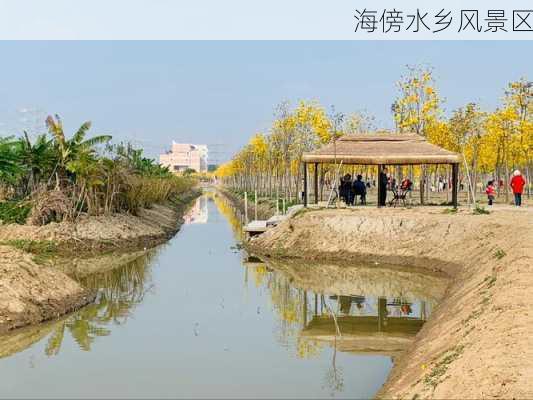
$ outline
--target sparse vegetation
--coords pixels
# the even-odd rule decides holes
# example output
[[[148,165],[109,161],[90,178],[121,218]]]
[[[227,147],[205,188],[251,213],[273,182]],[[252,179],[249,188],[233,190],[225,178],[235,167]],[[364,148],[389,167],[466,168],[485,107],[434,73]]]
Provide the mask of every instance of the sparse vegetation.
[[[454,208],[447,208],[442,211],[443,214],[456,214],[458,210],[459,209]]]
[[[424,381],[425,384],[432,387],[436,387],[440,383],[442,378],[448,369],[449,365],[459,357],[462,353],[464,349],[464,345],[459,345],[453,349],[447,352],[447,353],[440,361],[435,364],[429,374],[425,376]]]
[[[494,257],[499,260],[506,256],[506,252],[501,249],[497,249],[494,254]]]
[[[490,214],[490,211],[487,210],[483,207],[478,205],[477,204],[472,213],[475,215],[486,215]]]
[[[18,239],[20,240],[14,240],[0,241],[0,245],[5,245],[13,247],[24,252],[29,253],[33,255],[33,261],[38,264],[43,264],[47,261],[52,257],[56,255],[58,251],[58,247],[56,242],[52,241],[41,241]]]
[[[8,201],[6,202],[0,203],[0,220],[4,223],[11,223],[24,224],[26,221],[31,211],[31,206],[28,202],[12,201]]]

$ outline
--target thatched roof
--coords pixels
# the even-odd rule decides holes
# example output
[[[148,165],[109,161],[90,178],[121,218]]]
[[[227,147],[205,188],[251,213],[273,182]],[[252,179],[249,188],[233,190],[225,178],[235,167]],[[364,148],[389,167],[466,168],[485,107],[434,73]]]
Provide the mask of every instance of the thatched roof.
[[[392,356],[398,355],[412,343],[416,334],[421,328],[424,321],[417,319],[409,318],[387,317],[387,324],[383,324],[380,330],[377,316],[337,316],[337,325],[331,316],[313,316],[313,318],[300,333],[300,337],[315,341],[326,342],[337,346],[338,350],[356,353],[382,354]],[[341,337],[337,336],[337,326],[341,333]]]
[[[338,139],[335,145],[330,143],[312,152],[304,153],[303,162],[332,163],[341,161],[345,164],[376,165],[380,164],[399,165],[428,164],[451,164],[460,162],[460,155],[429,143],[421,136],[414,134],[379,134],[346,135]]]

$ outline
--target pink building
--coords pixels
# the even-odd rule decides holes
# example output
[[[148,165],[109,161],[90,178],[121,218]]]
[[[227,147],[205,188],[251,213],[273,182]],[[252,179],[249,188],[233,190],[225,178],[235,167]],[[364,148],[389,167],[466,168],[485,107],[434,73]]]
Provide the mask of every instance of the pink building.
[[[163,166],[167,166],[171,171],[182,172],[188,169],[192,169],[198,172],[207,172],[208,166],[208,149],[206,145],[182,144],[173,142],[171,150],[165,153],[160,155],[160,164]]]

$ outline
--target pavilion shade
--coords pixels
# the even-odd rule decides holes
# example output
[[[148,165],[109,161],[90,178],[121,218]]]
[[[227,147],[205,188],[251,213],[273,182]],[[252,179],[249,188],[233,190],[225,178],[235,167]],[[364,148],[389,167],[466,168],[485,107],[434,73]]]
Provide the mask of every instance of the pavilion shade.
[[[336,151],[333,143],[328,144],[312,152],[304,153],[303,161],[309,163],[324,163],[343,162],[343,164],[378,165],[382,164],[389,165],[443,164],[453,164],[461,162],[459,154],[444,149],[438,146],[429,143],[421,136],[414,134],[361,134],[357,135],[347,135],[338,139],[336,143]]]

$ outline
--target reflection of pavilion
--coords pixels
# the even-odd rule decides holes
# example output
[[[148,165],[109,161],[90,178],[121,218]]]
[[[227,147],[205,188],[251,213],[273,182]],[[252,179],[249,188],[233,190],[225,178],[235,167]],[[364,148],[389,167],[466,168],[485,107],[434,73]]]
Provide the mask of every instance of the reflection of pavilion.
[[[315,306],[310,318],[306,315],[304,321],[304,326],[300,334],[303,339],[329,343],[336,346],[338,350],[346,352],[389,355],[394,358],[410,344],[426,320],[426,305],[424,301],[417,302],[418,315],[414,315],[412,308],[413,304],[396,299],[391,300],[383,297],[376,299],[368,299],[362,296],[341,296],[337,298],[337,310],[326,309],[322,301],[315,295]],[[362,308],[376,308],[365,314],[361,313]],[[395,312],[398,308],[403,309],[399,314]]]
[[[197,199],[195,203],[191,208],[184,216],[184,224],[204,224],[208,222],[208,207],[207,205],[208,199],[206,196],[202,196]]]
[[[266,264],[261,264],[261,260],[249,256],[244,265],[254,270],[262,270],[274,276],[283,276],[287,284],[299,299],[299,338],[306,341],[329,344],[337,350],[344,352],[387,355],[394,358],[409,346],[437,303],[445,293],[447,279],[441,275],[406,268],[376,265],[346,265],[330,263],[317,263],[285,259],[281,260],[269,259]]]

